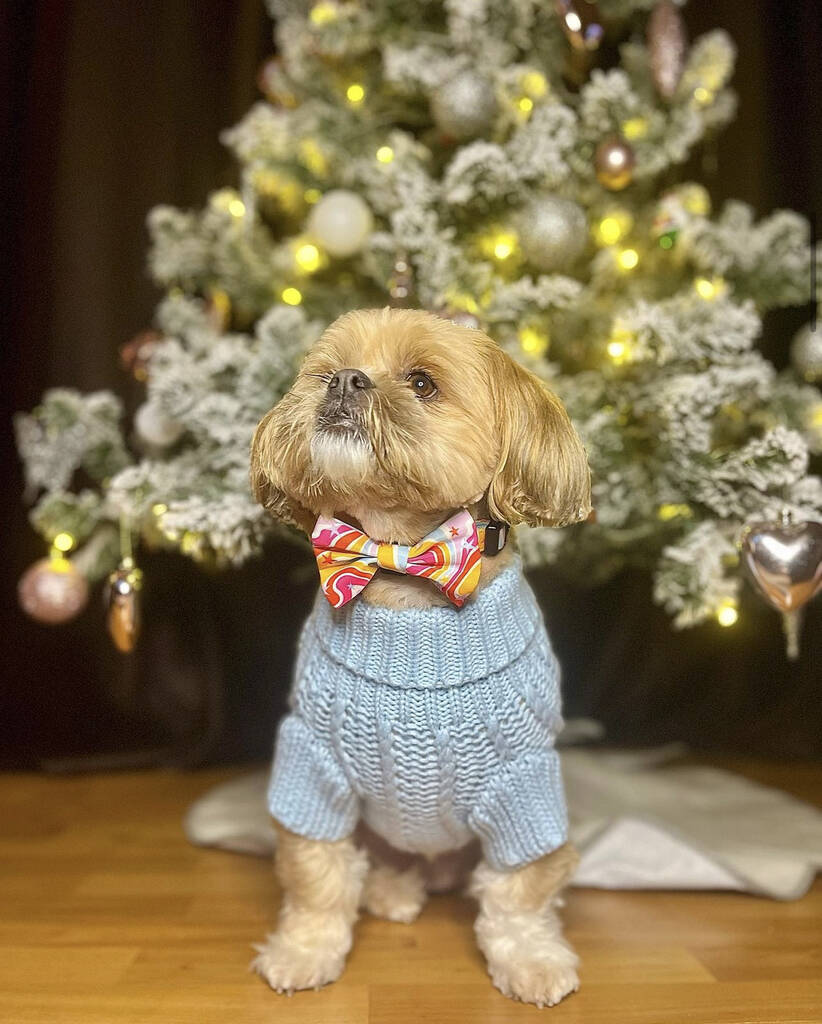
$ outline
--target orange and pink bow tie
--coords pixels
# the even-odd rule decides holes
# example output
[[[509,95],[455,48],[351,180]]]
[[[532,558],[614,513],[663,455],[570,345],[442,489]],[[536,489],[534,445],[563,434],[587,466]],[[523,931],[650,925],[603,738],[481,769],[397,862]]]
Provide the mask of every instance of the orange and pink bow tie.
[[[430,579],[453,604],[460,607],[476,587],[479,580],[482,544],[487,527],[485,523],[477,524],[468,511],[462,509],[415,545],[378,543],[356,528],[336,518],[320,517],[310,535],[319,570],[321,588],[333,608],[341,607],[358,595],[371,580],[379,568]]]

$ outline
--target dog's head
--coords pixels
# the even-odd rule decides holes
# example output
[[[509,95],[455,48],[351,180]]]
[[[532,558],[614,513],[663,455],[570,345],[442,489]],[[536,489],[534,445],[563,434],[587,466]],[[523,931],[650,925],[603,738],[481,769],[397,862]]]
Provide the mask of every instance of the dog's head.
[[[291,389],[259,424],[251,447],[251,481],[256,497],[275,515],[310,529],[319,512],[342,511],[353,506],[381,510],[449,511],[486,499],[490,515],[505,522],[559,526],[585,518],[590,510],[590,475],[584,448],[560,401],[533,375],[509,357],[487,335],[421,311],[384,309],[349,312],[330,326],[308,354]]]

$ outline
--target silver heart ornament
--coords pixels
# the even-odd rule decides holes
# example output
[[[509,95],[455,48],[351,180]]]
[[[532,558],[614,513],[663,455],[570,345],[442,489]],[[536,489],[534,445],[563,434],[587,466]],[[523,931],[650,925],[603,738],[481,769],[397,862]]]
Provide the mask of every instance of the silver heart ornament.
[[[822,523],[816,522],[794,523],[757,522],[747,525],[741,537],[741,550],[744,564],[752,581],[763,597],[776,609],[783,612],[794,611],[810,601],[822,586]]]

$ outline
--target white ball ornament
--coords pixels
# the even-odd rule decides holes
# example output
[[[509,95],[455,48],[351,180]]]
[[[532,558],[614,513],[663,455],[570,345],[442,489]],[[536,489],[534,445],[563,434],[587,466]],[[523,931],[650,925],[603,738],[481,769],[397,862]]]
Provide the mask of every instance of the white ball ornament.
[[[307,225],[308,234],[319,243],[332,257],[343,258],[351,256],[360,251],[364,246],[373,229],[373,217],[370,209],[363,199],[357,194],[348,190],[336,189],[324,194],[312,209]]]
[[[135,430],[140,439],[147,444],[159,448],[165,448],[170,446],[178,440],[183,431],[183,425],[176,420],[170,417],[154,402],[150,400],[141,405],[136,411],[134,419]]]

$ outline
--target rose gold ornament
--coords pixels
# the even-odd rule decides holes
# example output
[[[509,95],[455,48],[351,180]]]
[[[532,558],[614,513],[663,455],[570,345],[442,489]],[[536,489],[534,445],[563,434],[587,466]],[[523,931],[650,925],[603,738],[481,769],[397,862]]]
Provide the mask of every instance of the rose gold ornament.
[[[135,379],[141,382],[147,381],[148,376],[148,366],[150,358],[157,346],[163,339],[163,334],[151,328],[140,332],[119,348],[121,364],[126,371],[132,374]]]
[[[54,624],[67,622],[80,613],[87,603],[89,590],[87,581],[70,560],[57,556],[53,556],[36,561],[22,576],[18,585],[19,604],[27,614],[41,623]]]
[[[298,106],[299,101],[291,88],[281,57],[273,56],[265,61],[259,69],[257,79],[258,88],[272,104],[292,109]]]
[[[129,560],[124,560],[118,568],[110,574],[104,596],[106,607],[106,618],[108,631],[116,647],[123,653],[130,653],[134,648],[139,634],[141,618],[139,593],[142,586],[142,572]]]
[[[673,0],[660,0],[652,12],[648,22],[647,31],[648,45],[652,75],[658,93],[667,101],[672,98],[679,84],[684,65],[687,48],[687,38],[685,26],[681,14]]]
[[[598,146],[595,153],[594,162],[597,179],[604,187],[612,191],[620,191],[629,185],[633,179],[635,164],[635,156],[632,147],[619,136],[613,136],[602,141]]]

